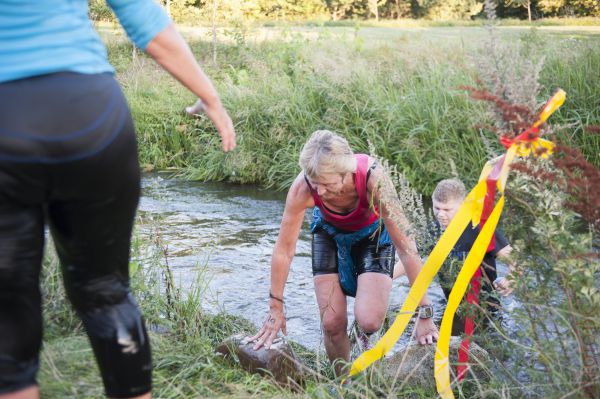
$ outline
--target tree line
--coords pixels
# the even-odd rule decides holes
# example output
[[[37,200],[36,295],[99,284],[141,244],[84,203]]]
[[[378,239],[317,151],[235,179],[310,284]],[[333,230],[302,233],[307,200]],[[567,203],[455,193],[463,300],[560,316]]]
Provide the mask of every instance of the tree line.
[[[175,21],[190,23],[211,20],[215,15],[221,22],[231,18],[249,20],[269,19],[274,20],[288,20],[327,19],[336,21],[350,19],[383,19],[388,20],[410,18],[417,19],[454,20],[482,18],[483,0],[158,0],[165,6]],[[600,17],[600,0],[497,0],[497,18],[517,18],[530,20],[549,17]],[[92,18],[98,20],[111,20],[113,17],[104,0],[90,0],[90,13]]]

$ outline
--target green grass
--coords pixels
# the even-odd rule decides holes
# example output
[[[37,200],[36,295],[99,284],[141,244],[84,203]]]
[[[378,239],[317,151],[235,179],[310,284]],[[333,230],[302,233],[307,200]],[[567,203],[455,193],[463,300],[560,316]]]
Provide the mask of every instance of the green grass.
[[[292,346],[304,365],[311,368],[303,385],[292,388],[280,386],[268,377],[247,373],[237,363],[226,360],[215,353],[216,346],[227,337],[237,333],[255,333],[255,329],[247,320],[222,313],[212,314],[205,312],[202,305],[206,300],[206,279],[205,268],[197,267],[195,280],[184,293],[174,284],[159,236],[152,233],[149,237],[137,235],[134,241],[130,266],[132,291],[141,308],[149,330],[153,362],[153,397],[178,399],[209,398],[329,398],[328,390],[338,384],[333,378],[332,371],[324,354],[310,351],[292,342]],[[103,398],[103,386],[92,351],[81,324],[65,298],[58,262],[54,251],[49,250],[44,260],[42,281],[45,328],[45,334],[38,379],[42,398]],[[383,381],[377,371],[373,370],[353,383],[348,398],[374,398],[373,389],[397,397],[402,381]],[[401,394],[416,398],[429,398],[435,393],[412,388],[404,388]]]
[[[271,28],[249,28],[243,32],[220,32],[216,67],[211,62],[211,45],[204,29],[185,29],[193,50],[215,82],[237,129],[239,146],[232,154],[222,154],[214,129],[206,118],[188,119],[181,110],[195,100],[193,96],[139,52],[133,57],[131,47],[113,32],[103,32],[109,44],[109,55],[118,72],[137,125],[142,163],[158,169],[178,168],[187,178],[257,184],[285,190],[299,170],[297,156],[306,139],[315,129],[329,129],[346,136],[356,151],[366,151],[371,140],[378,153],[400,167],[420,193],[430,193],[436,181],[448,176],[448,165],[453,163],[458,173],[468,181],[475,179],[487,157],[479,132],[474,126],[489,124],[482,111],[483,105],[470,100],[460,86],[475,83],[477,57],[485,57],[481,48],[487,37],[486,29],[478,27],[405,28],[385,27],[334,27],[287,26]],[[567,103],[551,119],[551,123],[570,124],[559,139],[581,149],[593,164],[600,165],[600,138],[583,132],[583,125],[600,124],[600,30],[565,26],[555,29],[499,28],[501,40],[537,47],[545,59],[540,81],[542,88],[538,101],[541,105],[557,86],[566,89]],[[499,148],[490,132],[486,136]]]
[[[216,355],[215,348],[226,337],[235,333],[254,331],[254,327],[245,320],[223,314],[207,314],[202,308],[206,284],[205,276],[200,267],[197,271],[197,280],[186,293],[182,293],[177,287],[165,288],[172,283],[159,240],[155,237],[138,237],[134,243],[131,267],[132,275],[132,290],[137,299],[149,327],[154,369],[153,374],[154,387],[153,394],[156,398],[243,397],[271,397],[292,396],[292,392],[284,390],[267,378],[249,374],[237,366]],[[52,250],[45,257],[43,272],[45,337],[39,381],[43,398],[103,398],[103,387],[90,345],[79,321],[65,299],[57,258]],[[299,347],[298,353],[305,356],[306,362],[310,364],[314,355]]]

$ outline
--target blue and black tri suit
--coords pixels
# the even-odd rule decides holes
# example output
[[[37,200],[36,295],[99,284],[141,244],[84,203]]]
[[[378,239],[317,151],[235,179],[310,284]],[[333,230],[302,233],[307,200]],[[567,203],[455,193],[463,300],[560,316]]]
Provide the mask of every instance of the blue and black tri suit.
[[[61,263],[67,295],[84,324],[98,362],[107,395],[116,398],[133,397],[149,392],[151,388],[151,357],[147,333],[138,307],[130,292],[128,269],[131,232],[140,193],[140,178],[134,127],[125,99],[113,76],[114,71],[107,60],[106,51],[88,18],[87,0],[0,0],[0,394],[13,392],[36,384],[42,333],[41,299],[39,277],[44,245],[44,227],[49,226]],[[169,18],[153,0],[107,0],[132,40],[142,50],[161,31],[170,24]]]

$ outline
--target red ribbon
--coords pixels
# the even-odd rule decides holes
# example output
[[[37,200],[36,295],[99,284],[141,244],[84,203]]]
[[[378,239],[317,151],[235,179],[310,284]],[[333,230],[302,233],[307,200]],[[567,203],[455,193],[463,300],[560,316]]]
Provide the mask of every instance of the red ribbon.
[[[500,142],[507,150],[512,144],[526,142],[530,142],[534,141],[540,137],[539,127],[532,126],[519,135],[512,139],[511,139],[504,135],[500,137]]]
[[[493,209],[499,175],[505,160],[504,155],[496,164],[486,179],[486,185],[487,187],[480,222],[482,229],[487,221]],[[462,381],[468,369],[468,353],[470,342],[474,329],[474,323],[472,318],[467,316],[465,320],[465,327],[464,331],[465,335],[459,348],[457,372],[458,380]],[[471,280],[471,288],[467,294],[466,301],[468,304],[477,305],[481,283],[481,266],[476,271]],[[492,251],[495,247],[495,240],[493,235],[488,247],[487,252]],[[525,135],[523,134],[517,137]]]

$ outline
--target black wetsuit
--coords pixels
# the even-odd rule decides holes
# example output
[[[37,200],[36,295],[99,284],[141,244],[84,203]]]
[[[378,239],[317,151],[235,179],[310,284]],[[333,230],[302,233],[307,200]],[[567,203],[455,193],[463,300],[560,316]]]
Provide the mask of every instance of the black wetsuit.
[[[34,384],[42,335],[42,320],[39,278],[44,246],[45,226],[49,226],[61,263],[67,294],[85,326],[101,371],[107,395],[111,397],[130,397],[143,394],[151,390],[151,362],[149,342],[140,312],[130,292],[128,270],[131,233],[140,193],[140,179],[135,132],[127,104],[112,74],[89,75],[65,72],[0,83],[0,394],[14,391]]]

